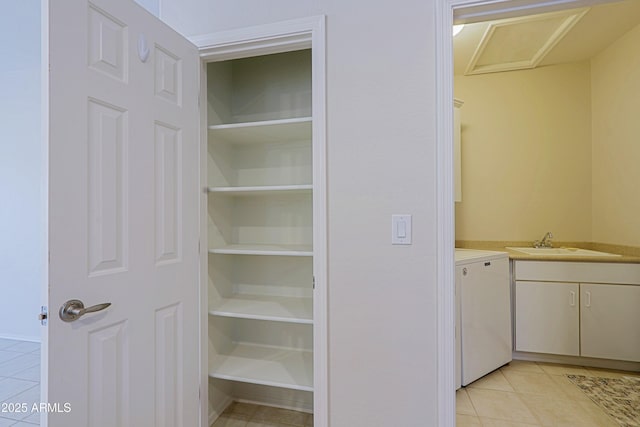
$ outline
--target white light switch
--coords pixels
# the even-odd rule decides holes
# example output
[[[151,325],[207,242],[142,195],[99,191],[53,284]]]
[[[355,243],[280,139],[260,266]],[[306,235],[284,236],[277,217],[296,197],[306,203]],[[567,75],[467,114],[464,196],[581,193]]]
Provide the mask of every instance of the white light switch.
[[[411,240],[412,216],[405,214],[393,214],[392,217],[392,244],[403,245],[411,245]]]

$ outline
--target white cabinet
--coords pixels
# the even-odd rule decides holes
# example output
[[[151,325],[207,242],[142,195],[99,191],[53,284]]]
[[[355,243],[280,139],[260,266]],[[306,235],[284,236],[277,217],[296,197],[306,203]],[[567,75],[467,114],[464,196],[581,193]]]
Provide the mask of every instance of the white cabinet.
[[[581,312],[581,355],[588,357],[625,360],[630,361],[640,361],[640,286],[601,284],[580,284]]]
[[[311,411],[313,407],[314,373],[313,343],[314,229],[314,172],[312,126],[312,58],[310,49],[213,62],[206,65],[208,114],[207,183],[208,297],[209,397],[213,411],[218,413],[232,400],[241,399]]]
[[[462,179],[461,138],[461,119],[460,110],[464,102],[458,99],[454,99],[454,175],[454,202],[462,202]]]
[[[515,309],[516,313],[515,326],[516,333],[515,350],[520,351],[579,356],[579,308],[578,301],[579,285],[571,283],[522,281],[515,281]]]
[[[640,313],[640,264],[515,261],[515,347],[517,351],[577,356],[635,362],[640,362]],[[588,283],[597,281],[601,283]]]

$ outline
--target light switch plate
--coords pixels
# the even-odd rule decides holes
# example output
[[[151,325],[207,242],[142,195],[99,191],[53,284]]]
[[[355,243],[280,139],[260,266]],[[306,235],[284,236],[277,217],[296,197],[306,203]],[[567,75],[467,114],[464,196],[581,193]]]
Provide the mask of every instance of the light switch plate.
[[[412,242],[412,216],[408,214],[392,214],[392,236],[391,243],[395,245],[410,245]]]

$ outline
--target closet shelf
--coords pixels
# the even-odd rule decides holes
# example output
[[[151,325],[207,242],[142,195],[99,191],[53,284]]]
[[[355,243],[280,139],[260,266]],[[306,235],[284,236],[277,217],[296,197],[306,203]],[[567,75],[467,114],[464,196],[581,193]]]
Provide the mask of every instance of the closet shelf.
[[[309,194],[312,190],[312,185],[308,185],[288,185],[266,186],[254,186],[232,187],[208,187],[207,191],[212,194],[228,195],[235,196],[253,196],[277,194],[279,193],[286,194]]]
[[[223,355],[212,355],[210,364],[209,377],[242,382],[306,391],[313,391],[313,356],[312,351],[287,349],[245,344],[234,344],[232,351]]]
[[[217,316],[286,322],[305,324],[312,324],[312,298],[306,297],[294,298],[296,297],[286,297],[259,295],[236,294],[230,298],[223,298],[212,306],[209,314]]]
[[[309,257],[313,256],[312,245],[277,245],[255,244],[232,244],[221,247],[208,249],[210,253],[215,254],[244,255],[255,255],[278,256],[298,256]]]
[[[304,117],[300,118],[294,118],[264,121],[241,123],[214,125],[208,127],[209,132],[209,136],[235,144],[272,143],[311,140],[312,134],[312,122],[311,117]]]

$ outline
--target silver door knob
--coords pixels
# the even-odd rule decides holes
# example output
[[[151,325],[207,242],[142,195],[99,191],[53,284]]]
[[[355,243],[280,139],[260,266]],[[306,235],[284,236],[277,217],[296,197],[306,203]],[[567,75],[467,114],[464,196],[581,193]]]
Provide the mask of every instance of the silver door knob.
[[[105,309],[111,305],[111,303],[104,303],[85,308],[83,302],[79,300],[69,300],[62,305],[59,312],[60,319],[66,322],[71,322],[76,320],[85,314],[100,311]]]

